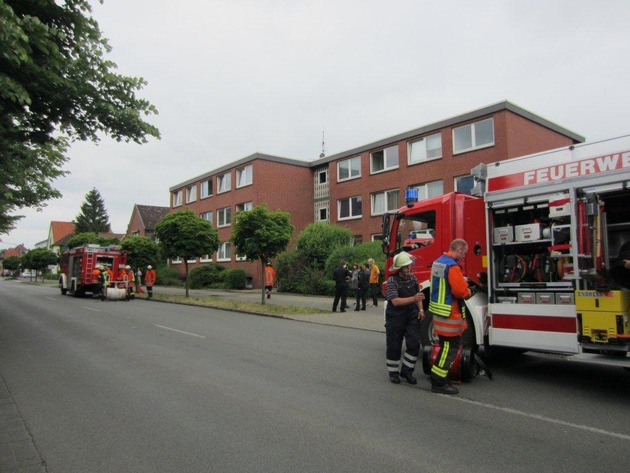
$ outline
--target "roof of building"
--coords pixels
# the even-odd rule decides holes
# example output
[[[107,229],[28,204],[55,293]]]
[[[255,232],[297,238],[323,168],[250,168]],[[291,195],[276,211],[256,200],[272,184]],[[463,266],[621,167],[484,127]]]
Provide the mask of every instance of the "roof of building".
[[[62,239],[69,235],[73,234],[75,230],[75,226],[73,222],[51,221],[51,225],[50,229],[52,236],[52,241],[54,246],[60,246],[58,242]]]
[[[213,170],[180,183],[174,186],[170,187],[169,191],[172,192],[185,186],[213,176],[221,174],[232,169],[257,160],[268,161],[303,167],[311,167],[311,163],[309,162],[293,159],[280,157],[256,152],[246,157]]]
[[[146,230],[153,231],[155,227],[163,217],[169,213],[169,207],[153,206],[136,204],[134,212],[137,210],[139,216],[143,227]]]
[[[359,154],[363,152],[417,136],[424,135],[448,127],[480,118],[505,110],[512,112],[553,131],[560,134],[567,136],[575,142],[580,143],[585,141],[585,137],[571,131],[514,104],[508,101],[504,101],[488,106],[462,114],[396,135],[392,136],[355,148],[327,157],[314,161],[310,164],[314,167],[320,166],[336,160]]]
[[[256,153],[206,173],[187,180],[169,188],[170,193],[185,186],[213,176],[255,160],[263,160],[279,162],[292,165],[315,168],[336,160],[377,148],[413,137],[422,135],[461,123],[479,118],[505,110],[512,112],[540,125],[570,138],[577,144],[585,141],[584,137],[506,100],[421,127],[396,135],[392,136],[327,157],[323,157],[313,161],[304,161],[278,157],[260,153]]]

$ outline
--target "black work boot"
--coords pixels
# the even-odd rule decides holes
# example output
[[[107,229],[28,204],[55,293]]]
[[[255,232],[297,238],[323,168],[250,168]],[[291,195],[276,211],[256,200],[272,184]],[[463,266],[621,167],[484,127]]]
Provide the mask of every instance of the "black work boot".
[[[431,390],[433,393],[437,393],[451,395],[458,394],[458,389],[448,383],[447,380],[438,378],[437,376],[431,375],[431,382],[432,386]]]
[[[400,373],[400,377],[405,379],[408,383],[413,385],[417,384],[417,380],[413,375],[413,371],[411,370],[407,370],[403,369]]]
[[[391,372],[389,375],[390,382],[394,383],[395,384],[399,384],[401,383],[400,376],[398,372]]]

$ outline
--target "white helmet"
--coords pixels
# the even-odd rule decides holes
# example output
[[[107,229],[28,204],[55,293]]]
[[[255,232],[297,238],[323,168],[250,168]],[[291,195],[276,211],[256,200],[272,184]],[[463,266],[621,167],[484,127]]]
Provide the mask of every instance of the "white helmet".
[[[152,267],[153,266],[149,265],[148,264],[147,269],[152,269]]]

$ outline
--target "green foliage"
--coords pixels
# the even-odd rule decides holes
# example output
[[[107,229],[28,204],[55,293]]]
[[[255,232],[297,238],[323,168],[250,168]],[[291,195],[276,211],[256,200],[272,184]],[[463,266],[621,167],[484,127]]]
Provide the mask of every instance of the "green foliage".
[[[71,237],[66,244],[66,248],[73,248],[86,245],[87,244],[96,244],[100,246],[118,245],[121,242],[115,237],[104,237],[100,236],[95,233],[87,232],[89,233],[82,233],[76,234]]]
[[[0,185],[0,234],[9,232],[21,216],[11,215],[17,209],[28,207],[42,209],[48,199],[61,197],[60,192],[51,185],[58,178],[68,173],[61,168],[68,160],[66,153],[71,140],[98,141],[100,135],[108,135],[119,141],[123,140],[145,143],[148,136],[159,137],[158,129],[144,121],[145,116],[157,113],[156,108],[146,100],[137,98],[135,94],[147,84],[142,78],[123,76],[115,72],[116,64],[104,58],[111,48],[101,34],[98,24],[91,16],[91,6],[89,0],[76,0],[60,2],[48,0],[0,0],[0,7],[0,125],[0,167],[2,174]]]
[[[127,251],[127,262],[132,268],[136,270],[139,268],[144,272],[149,264],[156,268],[159,260],[159,247],[151,238],[139,236],[137,237],[126,238],[122,243],[122,248]]]
[[[190,273],[190,287],[194,289],[217,287],[223,287],[223,283],[225,279],[225,274],[226,270],[224,266],[219,265],[215,263],[211,263],[193,268]]]
[[[265,204],[261,204],[246,212],[238,212],[235,216],[235,221],[233,225],[231,241],[235,244],[238,254],[245,255],[251,260],[259,259],[263,264],[275,257],[286,248],[290,241],[294,228],[290,223],[288,212],[277,211],[273,212],[268,210]]]
[[[49,265],[54,265],[58,263],[58,256],[50,250],[46,248],[37,248],[27,252],[20,258],[22,267],[25,269],[29,269],[38,271],[42,271],[42,275]]]
[[[156,268],[156,284],[166,286],[183,286],[183,281],[179,276],[176,269],[171,267],[164,266]]]
[[[188,296],[188,260],[204,255],[214,253],[219,247],[219,239],[217,231],[212,227],[211,223],[198,217],[189,209],[168,214],[156,225],[155,232],[161,250],[166,258],[173,258],[180,257],[184,260],[186,280],[186,296]]]
[[[21,264],[21,262],[20,257],[16,256],[10,256],[3,259],[3,268],[11,271],[15,271],[19,269]]]
[[[104,202],[98,190],[94,188],[86,194],[85,199],[80,208],[80,213],[76,216],[75,227],[75,233],[105,233],[110,231],[110,226],[109,219]]]
[[[278,284],[278,290],[283,292],[303,294],[312,294],[329,295],[333,293],[334,285],[329,283],[330,276],[327,277],[322,270],[315,269],[308,265],[306,258],[297,250],[283,252],[278,258],[277,270]]]
[[[343,247],[349,247],[353,233],[348,229],[341,226],[318,222],[308,225],[300,234],[297,239],[297,250],[308,260],[308,265],[320,270],[324,269],[326,261],[329,256],[336,248]]]
[[[244,289],[247,283],[247,279],[245,271],[241,269],[230,269],[225,271],[225,287],[228,289]]]
[[[363,243],[354,247],[341,247],[334,250],[326,260],[325,269],[325,273],[327,278],[331,279],[333,270],[337,267],[341,259],[351,262],[366,263],[369,258],[373,258],[381,271],[384,275],[385,257],[381,250],[380,242],[371,242]]]

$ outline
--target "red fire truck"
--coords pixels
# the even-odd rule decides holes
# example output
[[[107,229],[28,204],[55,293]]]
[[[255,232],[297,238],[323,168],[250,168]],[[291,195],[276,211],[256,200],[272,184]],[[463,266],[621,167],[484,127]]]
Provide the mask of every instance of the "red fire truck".
[[[469,250],[462,269],[470,285],[480,289],[466,304],[469,316],[469,328],[463,337],[463,343],[473,350],[480,346],[507,348],[566,354],[570,360],[630,367],[630,291],[623,289],[613,275],[622,262],[619,252],[623,244],[630,241],[630,136],[583,144],[475,167],[474,172],[477,196],[452,193],[418,202],[416,189],[406,190],[407,206],[383,217],[383,248],[387,255],[387,277],[393,256],[404,249],[416,259],[412,269],[428,297],[429,275],[432,262],[446,250],[453,239],[462,238],[468,242]],[[434,340],[432,319],[428,315],[421,328],[423,346],[429,346]]]
[[[112,245],[105,247],[93,244],[89,244],[64,251],[61,262],[61,272],[59,278],[59,286],[62,294],[64,295],[68,293],[75,296],[81,296],[87,293],[95,293],[97,286],[97,281],[93,280],[93,272],[97,265],[102,265],[111,269],[114,274],[114,280],[116,280],[118,275],[119,270],[125,266],[127,261],[127,252],[123,250],[118,246]]]

